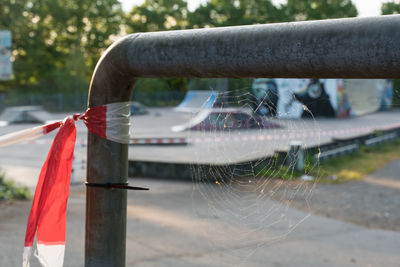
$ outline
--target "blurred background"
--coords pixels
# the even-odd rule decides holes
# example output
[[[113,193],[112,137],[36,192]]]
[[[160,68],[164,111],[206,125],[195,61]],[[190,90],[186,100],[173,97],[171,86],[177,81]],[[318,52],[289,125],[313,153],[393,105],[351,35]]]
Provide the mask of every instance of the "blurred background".
[[[352,79],[286,79],[261,77],[256,79],[223,79],[155,78],[141,79],[134,85],[131,103],[129,158],[128,163],[130,183],[136,186],[150,187],[150,192],[128,192],[127,239],[127,266],[399,266],[400,228],[400,177],[400,80]],[[86,110],[88,90],[92,73],[102,53],[116,40],[131,33],[175,30],[396,14],[400,13],[400,1],[358,0],[193,0],[123,0],[0,0],[0,136],[62,119],[76,112]],[[20,266],[26,222],[39,173],[56,133],[51,133],[42,138],[0,148],[0,266]],[[68,208],[65,266],[84,266],[85,197],[87,130],[83,123],[77,123],[77,135]],[[32,266],[39,266],[37,261],[32,261]]]
[[[0,77],[0,110],[6,106],[23,105],[44,105],[47,109],[57,111],[82,110],[86,104],[87,90],[92,72],[102,52],[114,41],[127,34],[137,32],[172,30],[241,25],[336,18],[399,13],[399,2],[379,1],[354,1],[344,0],[298,1],[294,0],[284,1],[272,1],[268,0],[258,1],[186,1],[182,0],[170,1],[123,1],[111,0],[94,2],[81,0],[61,1],[50,0],[46,1],[13,0],[3,2],[0,9],[0,30],[11,32],[11,37],[9,56],[12,63],[12,74]],[[137,99],[149,106],[166,106],[180,103],[189,87],[189,80],[184,78],[172,79],[142,79],[136,84],[133,98]],[[243,88],[250,89],[252,81],[248,79],[229,79],[227,89],[234,94],[238,90],[242,92]],[[395,81],[394,92],[394,102],[396,106],[398,102],[399,83]],[[195,90],[210,90],[208,86],[198,86]]]

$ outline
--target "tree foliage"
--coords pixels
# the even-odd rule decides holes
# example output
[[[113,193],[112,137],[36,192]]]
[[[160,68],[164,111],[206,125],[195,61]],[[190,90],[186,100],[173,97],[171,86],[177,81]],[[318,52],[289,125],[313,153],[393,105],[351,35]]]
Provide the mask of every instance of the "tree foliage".
[[[192,13],[189,16],[189,24],[192,28],[213,27],[243,25],[247,25],[259,23],[277,22],[282,21],[283,18],[281,10],[272,4],[271,0],[238,0],[234,1],[224,0],[211,0],[205,5],[198,8]]]
[[[288,0],[286,5],[283,5],[282,8],[285,17],[287,21],[319,20],[324,19],[337,18],[354,17],[358,15],[357,9],[351,0],[304,0],[300,1],[296,0]]]
[[[382,4],[381,9],[381,11],[382,15],[395,14],[400,14],[400,1],[393,1],[391,2],[387,2]]]
[[[111,44],[109,37],[120,32],[120,24],[123,18],[121,7],[117,0],[100,0],[96,1],[84,0],[12,0],[3,2],[0,6],[0,28],[11,30],[13,38],[14,76],[13,86],[22,87],[37,85],[54,90],[70,90],[83,83],[87,84],[92,70],[98,59],[101,51]]]
[[[187,0],[145,0],[143,4],[133,7],[131,11],[124,15],[118,0],[0,0],[0,29],[10,29],[13,36],[14,81],[0,83],[0,88],[11,87],[45,89],[56,91],[74,90],[78,88],[86,89],[93,69],[102,51],[111,44],[113,37],[121,34],[121,28],[126,33],[140,32],[240,25],[301,20],[334,18],[356,16],[358,11],[350,0],[288,0],[285,4],[277,5],[271,0],[210,0],[193,10],[189,10]],[[166,79],[161,82],[153,79],[154,87],[142,82],[148,90],[161,90],[166,84],[170,89],[185,90],[188,84],[186,79]],[[397,12],[399,4],[393,3],[384,4],[383,12]],[[239,80],[229,82],[234,88]]]
[[[132,11],[127,16],[127,24],[129,32],[139,32],[182,29],[193,28],[214,27],[255,24],[264,23],[322,19],[335,18],[352,17],[357,16],[357,9],[351,0],[288,0],[287,3],[277,6],[270,0],[210,0],[193,11],[188,10],[186,1],[182,0],[146,0],[142,5],[133,7]]]
[[[187,17],[189,12],[185,1],[181,0],[146,0],[141,6],[134,6],[132,10],[128,14],[126,24],[131,32],[145,32],[149,31],[172,30],[185,29],[188,25]]]

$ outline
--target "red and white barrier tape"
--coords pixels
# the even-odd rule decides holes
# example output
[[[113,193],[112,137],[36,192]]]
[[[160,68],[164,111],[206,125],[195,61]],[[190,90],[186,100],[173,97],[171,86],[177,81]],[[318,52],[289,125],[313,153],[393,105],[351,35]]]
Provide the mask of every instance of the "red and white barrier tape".
[[[189,143],[190,138],[136,138],[131,140],[130,144],[138,145],[142,145],[147,144],[147,145],[152,144],[182,144]]]
[[[241,135],[237,134],[216,136],[200,137],[174,138],[137,138],[131,139],[130,144],[137,145],[177,144],[204,143],[236,142],[257,141],[281,141],[307,138],[330,137],[336,137],[339,135],[344,135],[361,134],[370,133],[376,130],[387,130],[396,128],[400,128],[400,124],[391,124],[379,128],[379,129],[371,127],[348,128],[337,130],[327,130],[305,131],[290,131],[283,133],[283,132],[274,134],[258,135]]]
[[[289,131],[285,133],[260,135],[236,135],[238,134],[216,136],[200,137],[187,137],[165,138],[132,138],[128,143],[132,145],[153,145],[176,144],[205,143],[235,142],[256,141],[265,141],[288,140],[321,137],[335,137],[345,135],[368,133],[378,130],[387,130],[396,128],[400,128],[400,124],[390,124],[379,128],[367,127],[353,128],[349,128],[337,130],[303,131]],[[31,140],[20,143],[23,144],[48,144],[52,142],[52,140]],[[76,142],[83,147],[87,145],[86,138],[81,138]]]
[[[115,103],[89,108],[84,114],[76,114],[54,123],[32,128],[9,134],[0,137],[0,147],[22,142],[32,143],[34,139],[43,136],[56,129],[60,128],[53,142],[45,163],[42,167],[28,220],[23,255],[23,266],[28,267],[35,235],[37,239],[37,251],[35,255],[43,267],[55,266],[61,267],[64,261],[65,239],[66,211],[72,168],[74,147],[76,142],[76,132],[75,121],[82,120],[86,125],[89,131],[106,139],[125,144],[129,144],[130,112],[130,102]]]

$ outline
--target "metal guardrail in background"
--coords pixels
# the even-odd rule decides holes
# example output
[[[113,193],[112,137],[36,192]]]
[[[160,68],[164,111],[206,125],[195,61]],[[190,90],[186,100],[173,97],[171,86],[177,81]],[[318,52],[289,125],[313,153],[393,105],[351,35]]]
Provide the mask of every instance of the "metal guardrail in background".
[[[329,150],[314,155],[314,160],[317,161],[322,161],[327,159],[337,157],[346,154],[354,153],[355,152],[359,149],[359,145],[357,144],[349,144],[351,145],[347,145],[339,147]]]
[[[132,87],[137,79],[147,77],[258,77],[319,78],[400,78],[400,15],[389,16],[273,24],[206,29],[133,34],[122,39],[111,46],[98,62],[92,78],[89,94],[89,107],[116,102],[130,101]],[[125,190],[111,190],[91,187],[87,189],[85,266],[125,266],[126,218],[127,196]],[[88,150],[87,181],[91,183],[126,183],[128,178],[128,146],[103,139],[89,132],[88,141]]]
[[[367,147],[371,147],[375,146],[389,142],[393,142],[398,139],[399,135],[397,131],[400,129],[395,130],[391,129],[387,131],[383,131],[383,135],[379,135],[376,133],[372,135],[355,137],[349,139],[345,142],[333,142],[328,149],[323,149],[321,153],[317,153],[313,155],[315,161],[323,161],[327,159],[338,157],[345,154],[350,154],[356,152],[363,146]]]
[[[398,134],[396,133],[389,133],[381,136],[378,136],[374,138],[369,139],[365,141],[365,146],[369,147],[377,145],[388,142],[396,140],[398,138]]]

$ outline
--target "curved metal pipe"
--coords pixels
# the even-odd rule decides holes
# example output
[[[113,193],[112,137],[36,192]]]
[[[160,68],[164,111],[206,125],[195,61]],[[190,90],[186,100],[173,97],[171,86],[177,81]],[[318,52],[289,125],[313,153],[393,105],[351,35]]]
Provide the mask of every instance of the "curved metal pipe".
[[[110,47],[101,58],[94,72],[89,91],[89,107],[115,102],[129,101],[132,88],[137,78],[148,77],[260,77],[345,78],[400,78],[400,15],[388,16],[272,24],[206,29],[132,34],[122,39]],[[112,190],[93,188],[87,188],[86,250],[85,259],[86,266],[125,266],[126,204],[126,192],[122,190]],[[108,141],[89,133],[88,140],[88,161],[87,178],[88,182],[103,183],[101,182],[122,183],[127,182],[127,146]]]

